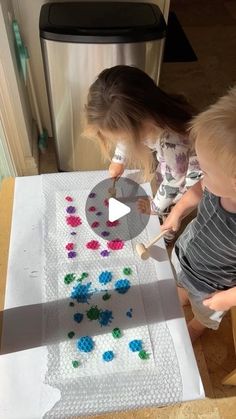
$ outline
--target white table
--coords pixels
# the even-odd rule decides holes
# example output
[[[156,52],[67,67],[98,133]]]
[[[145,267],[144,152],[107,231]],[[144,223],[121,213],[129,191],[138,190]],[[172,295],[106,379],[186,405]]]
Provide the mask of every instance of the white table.
[[[41,175],[32,177],[16,178],[9,256],[2,341],[3,345],[2,351],[6,353],[0,356],[0,410],[3,419],[28,419],[41,418],[60,398],[60,391],[43,383],[47,367],[47,346],[40,346],[41,314],[40,304],[44,302],[42,295],[43,268],[42,249],[42,192]],[[164,304],[162,308],[164,312],[165,318],[174,343],[180,369],[183,386],[182,401],[204,398],[204,392],[182,310],[179,304],[172,272],[163,241],[159,244],[163,256],[158,263],[159,281],[159,287]],[[156,217],[151,216],[148,226],[149,231],[155,234],[157,227]],[[96,181],[106,178],[107,172],[96,172]],[[35,332],[37,328],[39,339],[35,342]],[[145,184],[145,189],[150,193],[150,186]]]

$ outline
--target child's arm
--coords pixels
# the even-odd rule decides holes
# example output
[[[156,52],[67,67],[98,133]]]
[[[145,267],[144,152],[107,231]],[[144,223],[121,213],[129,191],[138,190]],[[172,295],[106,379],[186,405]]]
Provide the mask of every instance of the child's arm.
[[[213,294],[208,298],[203,301],[203,305],[215,311],[225,311],[230,309],[231,307],[236,306],[236,287],[231,288],[225,291],[220,291]]]
[[[170,213],[163,225],[161,227],[162,230],[169,229],[173,229],[171,230],[176,231],[179,229],[181,221],[184,218],[194,210],[198,205],[201,199],[203,194],[202,181],[199,181],[184,194],[183,196],[173,208]]]
[[[178,136],[173,135],[166,138],[161,139],[159,144],[157,147],[157,159],[159,162],[159,169],[161,174],[162,180],[156,195],[153,200],[152,205],[152,209],[156,209],[156,212],[160,214],[164,213],[167,208],[171,206],[174,202],[178,201],[183,193],[186,181],[186,177],[188,169],[190,149],[188,145]]]
[[[122,144],[118,143],[113,156],[112,161],[109,167],[109,173],[111,177],[116,177],[121,176],[124,171],[125,166],[126,154],[126,149],[124,145],[125,144]]]

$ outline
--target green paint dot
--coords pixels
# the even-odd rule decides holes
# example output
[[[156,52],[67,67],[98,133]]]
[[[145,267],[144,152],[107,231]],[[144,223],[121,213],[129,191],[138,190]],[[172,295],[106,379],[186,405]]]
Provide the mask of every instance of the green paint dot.
[[[68,334],[68,336],[71,340],[75,335],[76,334],[72,331],[71,330]]]
[[[72,302],[70,302],[69,305],[70,307],[74,307],[75,304]]]
[[[112,332],[112,336],[116,339],[120,338],[122,335],[121,330],[118,328],[114,328]]]
[[[78,368],[80,366],[80,362],[76,360],[74,360],[73,362],[72,360],[72,365],[74,368]]]
[[[101,311],[97,306],[92,306],[86,313],[89,320],[98,320],[100,315]]]
[[[79,278],[78,277],[77,281],[82,282],[82,280],[88,277],[90,275],[86,272],[83,272]]]
[[[74,273],[70,273],[72,274],[67,274],[64,278],[64,282],[65,284],[69,284],[75,280],[76,276]]]
[[[128,267],[125,267],[123,270],[123,274],[126,275],[131,275],[132,273],[132,269]]]
[[[107,293],[105,293],[102,298],[103,298],[104,302],[105,301],[111,298],[111,294]]]
[[[150,356],[145,350],[141,350],[138,355],[139,355],[140,359],[144,360],[148,360]]]

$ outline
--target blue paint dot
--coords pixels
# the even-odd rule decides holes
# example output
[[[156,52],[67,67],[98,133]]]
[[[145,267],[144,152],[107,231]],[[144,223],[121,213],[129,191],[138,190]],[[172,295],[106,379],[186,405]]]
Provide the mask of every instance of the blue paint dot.
[[[134,352],[138,351],[138,352],[142,350],[142,340],[134,340],[129,342],[129,347],[132,352]]]
[[[129,289],[131,285],[130,286],[130,281],[127,279],[121,279],[117,281],[116,281],[115,285],[115,289],[118,293],[122,294],[125,294]]]
[[[91,352],[94,348],[94,343],[91,337],[87,336],[84,336],[79,339],[78,338],[77,344],[77,348],[82,352],[87,352],[85,353]]]
[[[74,320],[78,323],[80,323],[83,319],[84,315],[83,317],[83,314],[78,312],[79,313],[75,313],[74,316]]]
[[[96,213],[97,216],[101,216],[102,214],[102,212],[100,211]]]
[[[107,271],[103,271],[99,276],[99,282],[102,284],[106,284],[111,281],[112,277],[112,273]]]
[[[88,303],[88,300],[92,297],[93,293],[93,292],[91,289],[91,283],[85,284],[83,284],[79,283],[76,287],[74,287],[71,293],[71,297],[72,299],[76,299],[78,302],[79,303]]]
[[[96,197],[96,193],[92,192],[89,194],[89,198],[95,198]]]
[[[113,360],[114,359],[114,355],[113,351],[107,351],[105,352],[104,352],[102,357],[105,362],[109,362]]]
[[[112,323],[113,318],[112,311],[108,310],[104,310],[103,312],[102,310],[99,316],[99,319],[98,319],[101,326],[107,326],[111,323]]]
[[[131,311],[127,311],[126,313],[127,317],[132,318],[132,312]]]

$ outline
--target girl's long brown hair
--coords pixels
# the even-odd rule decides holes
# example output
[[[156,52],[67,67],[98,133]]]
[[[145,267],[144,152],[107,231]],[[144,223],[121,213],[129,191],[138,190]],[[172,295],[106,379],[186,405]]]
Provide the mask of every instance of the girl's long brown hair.
[[[145,121],[151,121],[161,129],[174,131],[180,134],[186,134],[187,126],[193,115],[193,110],[183,97],[169,95],[159,88],[152,79],[146,73],[135,67],[119,65],[102,71],[95,82],[90,86],[87,104],[85,108],[88,128],[95,133],[96,138],[99,140],[102,151],[104,155],[109,156],[113,145],[109,138],[105,138],[101,135],[100,130],[115,133],[124,133],[129,137],[132,150],[127,154],[128,163],[140,167],[144,167],[146,176],[152,169],[152,154],[142,144],[140,137],[140,132]]]

